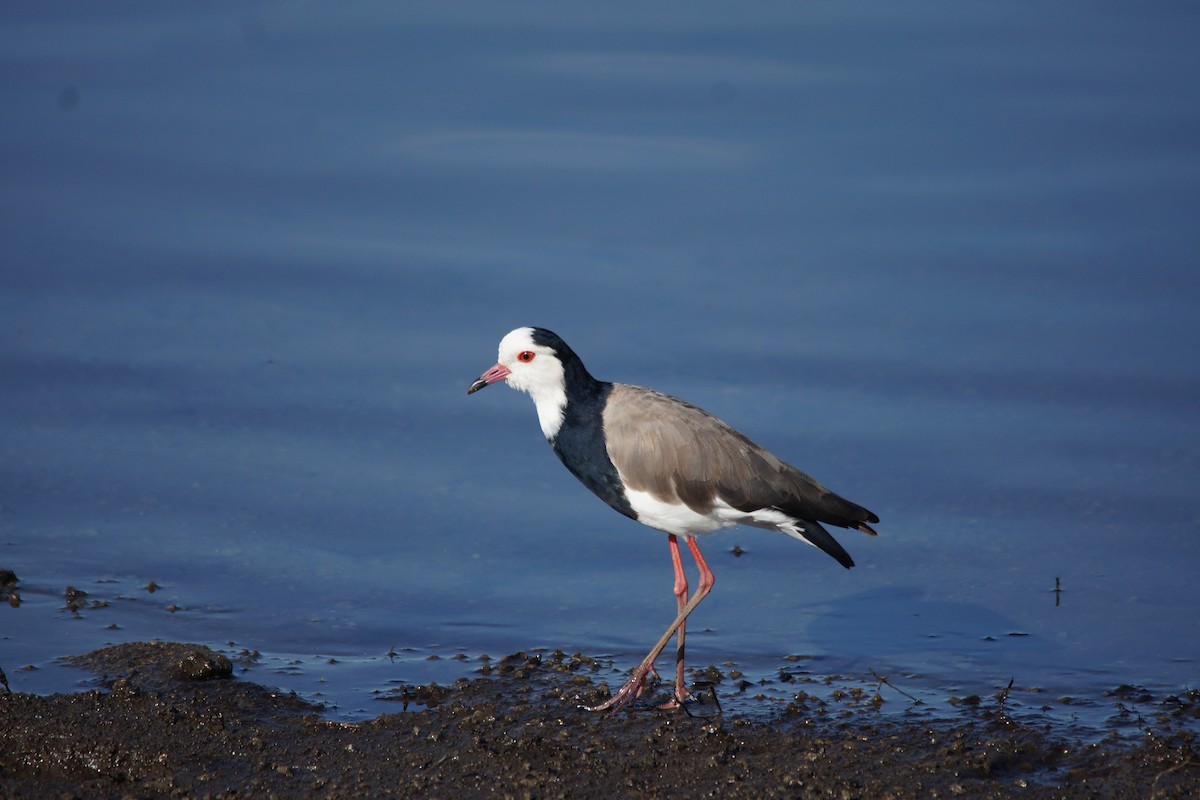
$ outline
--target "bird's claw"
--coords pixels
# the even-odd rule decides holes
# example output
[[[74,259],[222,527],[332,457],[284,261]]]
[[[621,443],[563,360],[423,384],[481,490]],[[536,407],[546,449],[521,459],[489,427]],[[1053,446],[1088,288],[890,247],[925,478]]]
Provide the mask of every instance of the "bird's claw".
[[[656,682],[661,680],[653,666],[646,669],[636,669],[627,682],[607,700],[594,706],[583,706],[584,710],[596,712],[620,708],[640,698],[645,690],[648,677],[653,676]],[[674,688],[672,698],[654,707],[660,710],[676,710],[681,709],[690,701],[695,701],[695,697],[684,687],[678,685]]]
[[[673,692],[671,699],[660,704],[656,708],[660,710],[676,710],[684,708],[688,702],[696,702],[695,696],[685,688],[680,686],[676,686]]]

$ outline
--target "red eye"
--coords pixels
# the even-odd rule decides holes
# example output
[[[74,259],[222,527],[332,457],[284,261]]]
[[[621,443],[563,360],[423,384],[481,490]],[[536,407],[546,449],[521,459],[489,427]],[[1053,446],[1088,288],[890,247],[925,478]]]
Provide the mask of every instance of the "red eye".
[[[518,360],[524,363],[529,363],[533,361],[535,357],[535,353],[531,351],[523,351],[517,356]]]

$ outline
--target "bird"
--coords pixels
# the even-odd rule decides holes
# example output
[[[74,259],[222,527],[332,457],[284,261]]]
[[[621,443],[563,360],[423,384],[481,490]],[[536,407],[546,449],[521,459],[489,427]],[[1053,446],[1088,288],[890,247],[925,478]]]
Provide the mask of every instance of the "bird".
[[[544,327],[520,327],[505,335],[498,346],[498,361],[468,386],[468,395],[500,381],[532,398],[544,437],[567,469],[603,501],[623,515],[667,534],[673,569],[677,616],[624,685],[604,702],[585,708],[593,712],[625,707],[642,695],[650,675],[657,677],[655,662],[672,637],[677,635],[675,683],[671,698],[658,707],[677,710],[693,699],[684,679],[684,644],[687,619],[716,582],[695,537],[740,524],[778,531],[818,548],[849,570],[855,562],[822,524],[857,530],[875,537],[879,518],[867,509],[840,496],[756,444],[729,425],[696,406],[672,396],[638,386],[596,380],[564,340]],[[698,569],[699,585],[690,596],[679,544],[682,535]]]

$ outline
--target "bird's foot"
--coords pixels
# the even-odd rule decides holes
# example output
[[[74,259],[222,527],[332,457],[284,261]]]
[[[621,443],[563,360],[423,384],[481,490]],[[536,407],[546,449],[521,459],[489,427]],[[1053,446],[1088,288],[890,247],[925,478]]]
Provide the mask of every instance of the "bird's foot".
[[[660,710],[678,710],[684,708],[688,702],[696,702],[696,698],[687,688],[682,685],[676,685],[671,699],[655,707]]]
[[[596,712],[612,709],[621,708],[639,697],[644,689],[647,676],[651,670],[638,668],[623,686],[607,700],[595,706],[583,706],[585,710]]]
[[[651,666],[647,668],[640,668],[635,669],[629,680],[614,694],[607,700],[595,706],[583,706],[586,711],[603,711],[622,707],[639,698],[645,690],[648,677],[653,676],[656,681],[660,680],[655,668]],[[695,701],[694,696],[683,685],[676,685],[671,699],[656,706],[660,710],[675,710],[682,709],[688,701]]]

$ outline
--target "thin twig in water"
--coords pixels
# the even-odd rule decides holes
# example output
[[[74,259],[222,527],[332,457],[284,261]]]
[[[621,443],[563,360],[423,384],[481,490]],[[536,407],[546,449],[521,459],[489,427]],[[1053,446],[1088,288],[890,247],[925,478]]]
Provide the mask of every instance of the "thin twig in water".
[[[1000,692],[995,695],[995,698],[1002,708],[1004,706],[1008,698],[1010,691],[1013,686],[1015,681],[1015,677],[1012,677],[1006,687]]]
[[[913,701],[913,705],[922,705],[923,701],[911,694],[903,690],[891,683],[888,677],[880,675],[872,669],[868,669],[871,673],[879,682],[880,686],[886,685]]]

